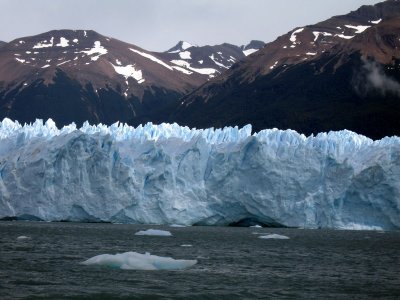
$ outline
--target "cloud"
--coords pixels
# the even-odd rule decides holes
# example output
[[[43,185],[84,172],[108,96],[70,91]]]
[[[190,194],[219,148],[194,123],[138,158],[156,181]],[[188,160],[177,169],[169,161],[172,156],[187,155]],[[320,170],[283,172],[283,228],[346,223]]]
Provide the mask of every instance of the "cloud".
[[[362,96],[366,96],[372,93],[378,93],[383,96],[392,95],[400,96],[400,83],[394,79],[386,75],[381,65],[374,61],[362,58],[363,64],[361,73],[357,74],[356,81],[356,91],[359,92]]]

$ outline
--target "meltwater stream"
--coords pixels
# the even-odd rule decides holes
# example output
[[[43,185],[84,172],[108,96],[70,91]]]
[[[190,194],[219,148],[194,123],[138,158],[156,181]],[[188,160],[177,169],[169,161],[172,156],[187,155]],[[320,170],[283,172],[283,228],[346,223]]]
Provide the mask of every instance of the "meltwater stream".
[[[287,299],[350,299],[372,299],[376,298],[395,299],[400,298],[400,278],[398,274],[400,263],[400,232],[311,230],[290,229],[214,227],[182,227],[106,224],[23,222],[0,222],[0,299],[11,299],[266,299],[270,298]],[[160,270],[147,271],[127,270],[80,264],[95,255],[123,253],[129,251],[188,260],[197,260],[197,264],[188,269],[172,271]],[[173,236],[151,236],[135,235],[137,231],[151,229],[168,230]],[[290,239],[259,239],[269,234],[279,234]]]

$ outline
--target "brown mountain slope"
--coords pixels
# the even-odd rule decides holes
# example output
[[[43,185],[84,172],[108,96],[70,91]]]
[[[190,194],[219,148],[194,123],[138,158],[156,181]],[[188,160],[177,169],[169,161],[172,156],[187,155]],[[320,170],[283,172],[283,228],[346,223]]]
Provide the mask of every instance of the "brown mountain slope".
[[[347,15],[335,17],[320,23],[296,29],[272,42],[243,62],[235,65],[223,75],[207,83],[192,93],[183,98],[182,103],[171,118],[185,125],[200,127],[253,124],[255,130],[273,127],[294,129],[307,134],[330,130],[349,129],[375,138],[400,133],[399,94],[394,88],[386,90],[386,82],[390,82],[389,86],[396,87],[399,81],[398,66],[399,53],[400,23],[396,16],[400,16],[400,1],[387,1],[373,6],[362,7],[358,10]]]

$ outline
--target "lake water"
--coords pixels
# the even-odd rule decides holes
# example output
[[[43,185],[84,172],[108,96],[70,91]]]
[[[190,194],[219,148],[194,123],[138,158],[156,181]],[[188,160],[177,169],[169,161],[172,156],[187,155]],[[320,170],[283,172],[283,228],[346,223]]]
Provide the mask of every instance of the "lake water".
[[[348,231],[222,227],[182,227],[104,224],[22,222],[0,222],[0,299],[237,299],[323,299],[400,299],[400,232]],[[190,269],[177,271],[145,271],[113,269],[97,266],[86,266],[79,263],[95,255],[121,253],[131,251],[183,259],[197,259],[198,263]],[[150,228],[166,230],[172,232],[173,237],[135,236],[135,232]],[[273,233],[288,236],[288,240],[277,240],[259,239],[255,233]],[[30,239],[16,239],[25,235]],[[181,247],[188,243],[193,247]]]

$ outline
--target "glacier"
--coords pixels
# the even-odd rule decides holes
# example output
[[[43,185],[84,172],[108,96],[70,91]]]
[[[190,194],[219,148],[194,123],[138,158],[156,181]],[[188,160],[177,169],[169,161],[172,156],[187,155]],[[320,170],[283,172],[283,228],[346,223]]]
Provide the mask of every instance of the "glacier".
[[[227,225],[248,220],[264,225],[309,228],[361,229],[393,230],[400,228],[400,137],[388,137],[375,141],[347,130],[325,133],[307,137],[292,130],[267,129],[253,134],[251,126],[201,129],[192,129],[174,124],[148,124],[134,128],[118,122],[110,126],[85,124],[79,129],[74,123],[59,129],[51,119],[23,125],[5,118],[0,124],[0,218],[34,219],[48,221],[77,221],[150,224],[210,225]]]

